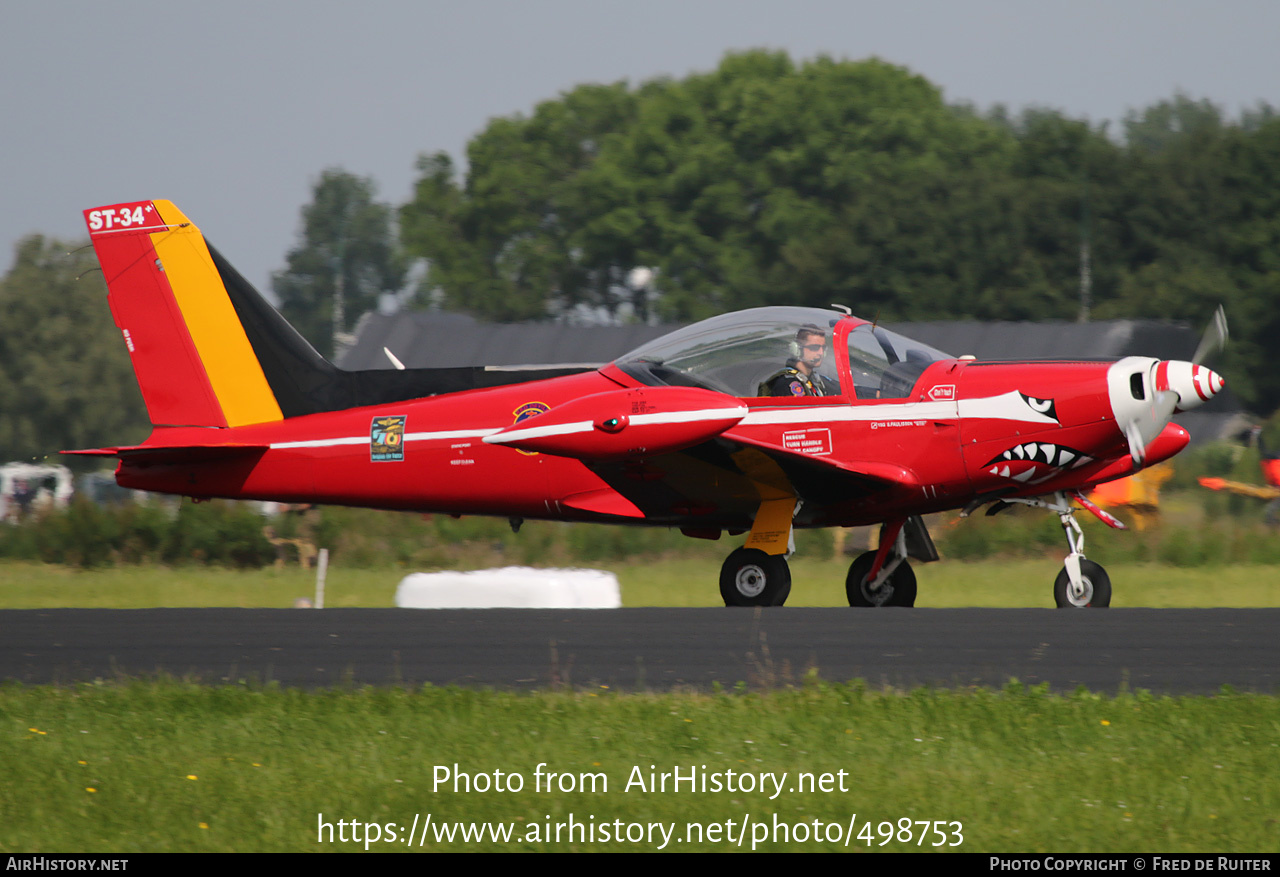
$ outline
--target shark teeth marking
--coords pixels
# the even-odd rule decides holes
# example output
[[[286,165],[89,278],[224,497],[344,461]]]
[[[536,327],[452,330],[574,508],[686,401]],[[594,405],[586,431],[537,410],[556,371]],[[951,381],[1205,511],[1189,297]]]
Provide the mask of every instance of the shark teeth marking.
[[[1025,482],[1031,478],[1030,474],[1010,475],[1010,467],[999,464],[1021,461],[1040,464],[1058,469],[1076,469],[1093,462],[1093,458],[1075,449],[1044,442],[1029,442],[1023,444],[1015,445],[990,460],[986,465],[991,473]]]

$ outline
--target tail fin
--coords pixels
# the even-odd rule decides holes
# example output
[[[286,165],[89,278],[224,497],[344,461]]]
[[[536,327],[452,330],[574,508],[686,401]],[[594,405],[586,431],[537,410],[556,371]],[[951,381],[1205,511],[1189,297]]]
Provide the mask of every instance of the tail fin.
[[[169,201],[159,200],[121,204],[84,211],[86,222],[109,288],[109,300],[115,322],[122,333],[153,425],[227,427],[281,420],[284,414],[246,332],[210,250],[199,230]]]
[[[391,370],[343,371],[322,357],[204,238],[200,231],[168,200],[122,203],[83,211],[109,290],[109,301],[117,327],[122,331],[153,426],[232,427],[277,421],[291,417],[552,377],[588,370],[582,367],[511,371],[474,367]]]

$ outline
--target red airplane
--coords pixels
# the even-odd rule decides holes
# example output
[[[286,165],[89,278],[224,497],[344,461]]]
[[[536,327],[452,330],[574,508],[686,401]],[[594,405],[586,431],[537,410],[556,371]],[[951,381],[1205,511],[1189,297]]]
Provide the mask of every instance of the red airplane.
[[[89,231],[107,281],[111,310],[128,348],[154,430],[142,445],[68,452],[119,457],[116,479],[121,486],[193,497],[271,500],[508,517],[515,528],[525,518],[676,527],[692,537],[749,534],[723,565],[719,585],[726,605],[782,605],[790,592],[789,555],[795,528],[880,524],[879,548],[853,560],[845,586],[852,606],[912,606],[917,586],[907,558],[938,559],[921,515],[1025,503],[1058,513],[1070,550],[1053,589],[1057,606],[1108,606],[1112,588],[1103,568],[1086,559],[1072,499],[1115,527],[1121,524],[1083,498],[1080,490],[1174,456],[1190,437],[1169,418],[1216,395],[1224,381],[1199,363],[1129,356],[1116,362],[982,362],[950,356],[853,316],[845,309],[768,307],[718,316],[673,332],[601,368],[480,368],[341,370],[322,358],[226,261],[172,203],[157,199],[85,210]],[[1225,322],[1218,314],[1212,339],[1225,341]]]
[[[1280,525],[1280,451],[1268,448],[1263,437],[1263,427],[1255,426],[1250,429],[1249,434],[1256,444],[1260,457],[1260,467],[1267,486],[1237,482],[1219,477],[1201,477],[1197,480],[1202,486],[1216,491],[1225,490],[1229,492],[1261,499],[1269,500],[1264,510],[1264,520],[1271,525]]]

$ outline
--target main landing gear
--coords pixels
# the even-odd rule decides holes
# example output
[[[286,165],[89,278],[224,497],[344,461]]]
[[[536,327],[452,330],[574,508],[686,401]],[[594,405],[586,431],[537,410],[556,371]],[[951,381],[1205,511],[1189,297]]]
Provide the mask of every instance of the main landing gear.
[[[850,567],[846,580],[846,591],[849,605],[853,607],[875,607],[890,606],[913,607],[917,594],[916,575],[904,558],[891,572],[886,563],[879,576],[873,577],[869,574],[875,562],[877,551],[868,551],[856,558]]]
[[[905,519],[887,521],[881,526],[878,550],[864,553],[854,560],[850,567],[846,580],[846,594],[851,607],[913,607],[917,594],[916,576],[906,559],[911,557],[926,563],[938,560],[939,556],[922,518],[913,516]]]
[[[739,548],[730,554],[722,566],[720,577],[720,591],[726,606],[782,606],[791,592],[791,575],[786,558],[782,555],[770,555],[758,549],[750,548]]]
[[[913,517],[905,520],[886,522],[881,529],[880,549],[862,554],[851,563],[846,580],[846,592],[850,605],[855,607],[914,606],[917,592],[916,577],[906,559],[909,555],[926,562],[939,558],[921,518]],[[791,575],[785,554],[767,554],[760,549],[743,547],[732,552],[722,566],[720,581],[721,596],[727,606],[783,606],[791,590]]]

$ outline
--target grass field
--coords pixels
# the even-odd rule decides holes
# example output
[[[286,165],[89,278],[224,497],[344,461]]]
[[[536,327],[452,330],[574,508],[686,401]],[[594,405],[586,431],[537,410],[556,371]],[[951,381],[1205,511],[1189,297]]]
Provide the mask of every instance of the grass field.
[[[510,840],[466,841],[428,834],[423,850],[652,850],[661,837],[618,841],[553,835],[555,823],[677,826],[667,850],[737,849],[729,839],[686,834],[686,824],[749,826],[742,849],[833,850],[854,825],[851,849],[931,849],[934,842],[967,852],[1176,851],[1274,852],[1280,808],[1280,699],[1234,694],[1212,698],[1057,696],[1034,690],[887,693],[815,682],[794,689],[757,693],[615,695],[608,691],[519,694],[454,690],[368,689],[314,693],[240,687],[210,688],[168,683],[0,690],[0,851],[62,852],[359,850],[366,845],[335,840],[373,835],[364,822],[380,825],[371,850],[400,851],[415,815],[439,827],[455,822],[507,824],[514,833]],[[653,790],[649,779],[677,769],[720,777],[721,787]],[[519,792],[454,788],[455,771],[494,780],[496,770]],[[945,822],[940,834],[907,841],[897,832],[900,819]],[[538,765],[561,776],[551,788],[535,788]],[[783,775],[780,792],[759,774]],[[811,788],[799,789],[800,773],[812,774]],[[744,789],[745,773],[766,790]]]
[[[314,574],[295,567],[243,571],[211,567],[122,566],[91,570],[8,560],[0,563],[0,608],[127,608],[212,606],[282,608],[314,595]],[[1112,578],[1114,607],[1256,607],[1280,605],[1280,566],[1236,565],[1185,568],[1149,563],[1111,563],[1106,566]],[[914,567],[918,575],[920,607],[1052,607],[1052,583],[1060,567],[1060,558],[1037,560],[946,561]],[[625,606],[720,606],[718,588],[719,560],[676,558],[651,561],[592,564],[617,573]],[[403,569],[348,569],[331,565],[327,579],[325,603],[330,607],[391,607]],[[844,587],[847,562],[798,558],[792,562],[793,588],[788,606],[847,606]]]

